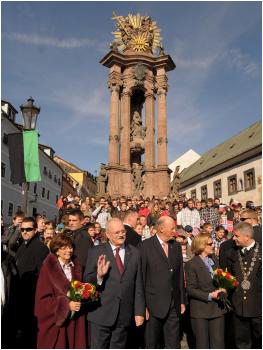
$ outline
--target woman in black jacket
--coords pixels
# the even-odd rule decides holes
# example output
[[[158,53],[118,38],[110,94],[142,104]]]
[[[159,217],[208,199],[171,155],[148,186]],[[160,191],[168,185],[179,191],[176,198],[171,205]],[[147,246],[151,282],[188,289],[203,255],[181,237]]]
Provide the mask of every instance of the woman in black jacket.
[[[196,348],[210,349],[221,349],[225,348],[224,339],[224,316],[225,310],[219,299],[219,292],[226,292],[223,288],[216,289],[213,283],[213,271],[219,266],[215,256],[212,255],[213,249],[213,241],[209,234],[204,233],[196,236],[192,243],[192,250],[195,255],[185,266],[186,280],[186,288],[190,302],[190,313],[191,321],[196,340]]]

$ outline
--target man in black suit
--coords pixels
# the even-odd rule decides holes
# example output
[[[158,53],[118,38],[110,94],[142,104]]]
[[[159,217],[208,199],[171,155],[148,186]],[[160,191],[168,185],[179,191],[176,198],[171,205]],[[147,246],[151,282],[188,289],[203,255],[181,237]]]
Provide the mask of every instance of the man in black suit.
[[[158,227],[156,235],[144,241],[141,246],[142,268],[146,302],[146,319],[149,319],[146,329],[146,348],[160,348],[161,344],[162,334],[164,337],[165,348],[180,348],[179,331],[179,315],[185,311],[185,295],[184,280],[183,263],[181,245],[174,240],[176,229],[174,220],[168,216],[164,216],[159,219],[157,223]]]
[[[15,256],[15,261],[18,272],[19,278],[17,290],[17,298],[16,302],[18,307],[17,314],[18,321],[17,321],[21,336],[21,341],[20,348],[36,348],[37,324],[36,319],[34,316],[34,306],[36,286],[40,269],[44,260],[49,253],[49,249],[41,241],[38,234],[36,232],[36,224],[33,218],[27,217],[22,220],[20,231],[23,239],[23,243],[19,248]]]
[[[87,231],[87,230],[83,225],[84,216],[82,212],[78,209],[75,209],[70,212],[69,217],[69,222],[68,226],[71,231],[74,247],[74,253],[81,263],[84,269],[86,265],[87,258],[89,250],[93,246],[93,242]]]
[[[126,243],[129,244],[130,244],[136,247],[140,242],[141,244],[141,236],[137,234],[138,233],[134,230],[136,226],[138,217],[138,212],[134,210],[128,210],[125,215],[124,217],[124,221],[123,221],[126,232]]]
[[[253,229],[252,225],[246,222],[242,222],[235,226],[234,235],[233,239],[239,249],[231,254],[228,258],[227,266],[229,271],[236,277],[239,283],[238,287],[234,290],[231,298],[234,309],[234,330],[236,346],[240,349],[258,348],[262,348],[262,251],[261,246],[253,237]]]
[[[92,248],[88,256],[86,268],[84,275],[84,281],[96,284],[98,289],[101,293],[100,304],[96,306],[88,312],[88,320],[91,321],[91,348],[99,349],[108,348],[113,348],[118,349],[126,347],[128,330],[133,318],[138,327],[144,323],[145,304],[142,279],[141,264],[141,258],[138,250],[125,242],[126,234],[123,224],[118,218],[113,218],[107,223],[106,235],[110,242],[108,242]]]

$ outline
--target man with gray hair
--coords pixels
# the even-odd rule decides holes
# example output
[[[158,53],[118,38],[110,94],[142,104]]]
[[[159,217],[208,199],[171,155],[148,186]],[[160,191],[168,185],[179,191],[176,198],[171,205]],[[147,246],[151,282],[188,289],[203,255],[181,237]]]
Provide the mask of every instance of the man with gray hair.
[[[127,342],[128,330],[134,320],[137,327],[143,325],[145,307],[144,294],[142,281],[141,260],[139,251],[131,245],[125,243],[126,233],[123,224],[119,218],[114,218],[108,221],[106,228],[106,234],[108,242],[92,248],[88,257],[83,281],[95,284],[100,294],[100,302],[94,305],[94,307],[88,311],[88,319],[91,323],[91,349],[121,349],[126,348]]]
[[[146,328],[146,349],[162,348],[162,337],[164,341],[165,348],[177,349],[180,348],[179,329],[179,316],[185,312],[185,303],[186,299],[185,294],[183,265],[182,250],[180,244],[174,240],[176,229],[175,222],[171,217],[163,216],[158,221],[157,234],[149,239],[143,241],[141,245],[142,269],[146,303],[146,319],[149,319]]]
[[[238,349],[261,348],[262,346],[262,320],[261,318],[262,312],[262,252],[261,245],[254,240],[253,226],[246,222],[241,222],[234,227],[234,234],[233,239],[238,249],[235,251],[233,250],[227,259],[227,265],[228,269],[237,279],[239,283],[238,287],[233,292],[231,297],[234,310],[234,315],[233,319],[235,340],[236,345]]]

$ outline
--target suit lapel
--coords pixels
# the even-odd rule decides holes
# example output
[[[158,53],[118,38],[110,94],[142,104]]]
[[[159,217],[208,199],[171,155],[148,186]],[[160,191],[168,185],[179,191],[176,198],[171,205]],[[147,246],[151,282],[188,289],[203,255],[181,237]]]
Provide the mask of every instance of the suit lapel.
[[[155,235],[154,238],[153,243],[156,249],[161,256],[168,265],[168,258],[167,258],[163,249],[157,237]],[[168,257],[170,253],[170,248],[171,250],[170,246],[168,249]],[[167,245],[169,246],[169,244]]]
[[[122,272],[122,276],[124,274],[127,267],[128,263],[129,262],[132,255],[132,253],[130,247],[127,245],[125,245],[125,251],[124,264]]]

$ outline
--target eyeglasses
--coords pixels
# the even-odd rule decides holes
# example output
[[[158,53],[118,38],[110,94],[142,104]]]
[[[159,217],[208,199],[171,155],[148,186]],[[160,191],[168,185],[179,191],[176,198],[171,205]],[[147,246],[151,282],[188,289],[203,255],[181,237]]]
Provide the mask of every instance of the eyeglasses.
[[[240,218],[240,221],[244,221],[248,219],[252,219],[250,218]]]
[[[20,232],[30,232],[34,230],[34,228],[32,227],[28,228],[23,228],[19,229],[22,231]]]

